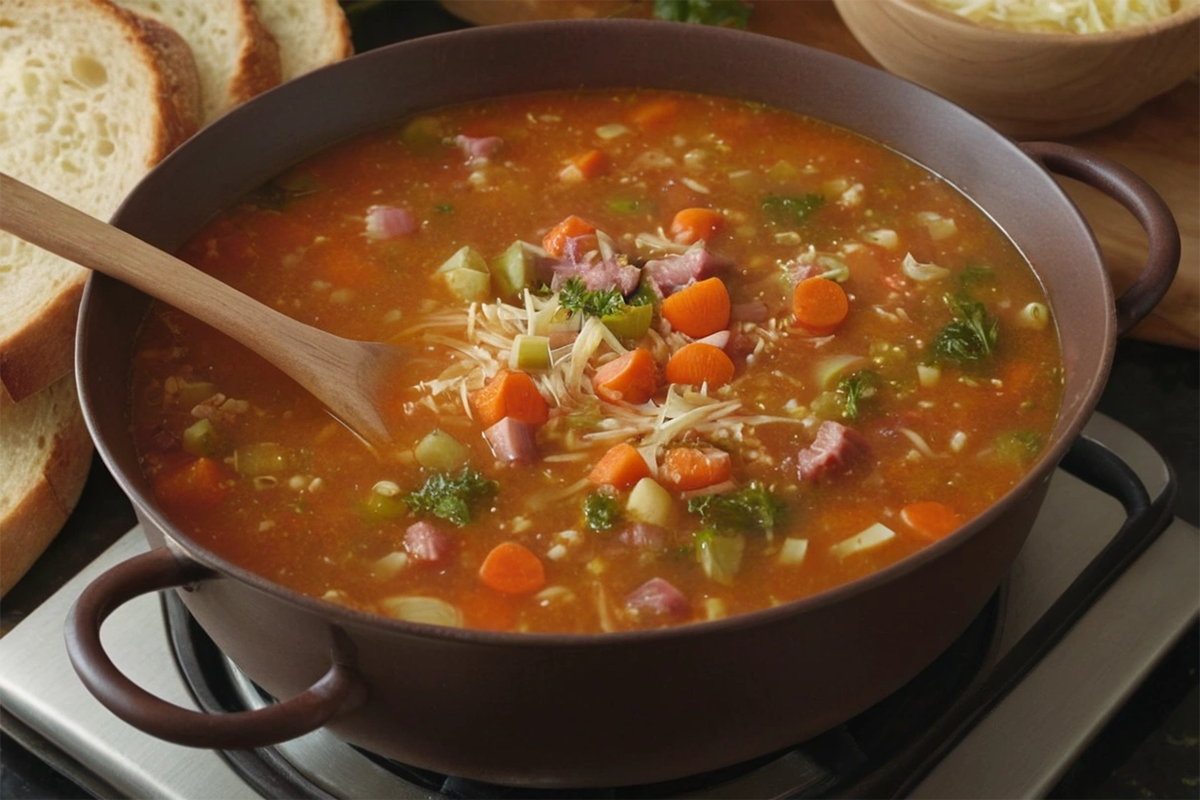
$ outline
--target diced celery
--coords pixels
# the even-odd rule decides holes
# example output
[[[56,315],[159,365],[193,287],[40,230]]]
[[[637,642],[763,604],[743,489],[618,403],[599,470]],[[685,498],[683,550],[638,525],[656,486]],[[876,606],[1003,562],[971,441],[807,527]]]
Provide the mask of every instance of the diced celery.
[[[829,548],[829,553],[833,556],[840,559],[880,545],[896,536],[895,532],[881,523],[875,523],[859,533],[837,543]]]
[[[802,563],[805,559],[808,547],[808,539],[788,538],[784,540],[778,558],[778,563],[782,565],[794,565]]]
[[[420,465],[426,468],[445,472],[457,469],[466,463],[470,452],[468,447],[457,440],[449,434],[439,429],[434,429],[417,444],[414,451],[415,458]]]
[[[437,273],[448,273],[459,269],[463,269],[484,274],[489,274],[487,262],[480,253],[470,246],[464,246],[454,253],[437,269]]]
[[[551,356],[549,338],[544,336],[518,334],[514,339],[509,360],[509,366],[514,369],[529,370],[548,370],[551,366]]]
[[[722,598],[706,598],[704,602],[705,613],[708,620],[712,620],[724,618],[727,614],[726,604]]]
[[[475,302],[487,300],[490,294],[490,277],[488,273],[465,268],[459,268],[448,271],[443,274],[447,284],[453,294],[465,302]]]
[[[247,476],[271,475],[278,476],[294,468],[296,460],[294,453],[291,449],[274,442],[261,442],[238,448],[234,453],[234,468],[240,475]]]
[[[695,542],[696,557],[705,573],[710,579],[725,585],[729,585],[740,568],[745,546],[745,536],[721,536],[708,529],[697,534]]]
[[[183,449],[192,454],[203,457],[212,457],[219,455],[224,445],[223,439],[209,419],[201,419],[186,429],[183,434]]]
[[[616,213],[629,214],[637,212],[641,207],[641,203],[638,199],[630,198],[614,197],[606,201],[606,206],[612,211]]]
[[[855,355],[839,355],[827,358],[817,363],[815,373],[819,387],[823,390],[833,389],[842,376],[867,366],[871,362],[866,357]]]
[[[496,284],[498,296],[504,298],[514,297],[531,285],[533,273],[533,261],[525,244],[518,240],[490,262],[489,267],[492,277]]]
[[[386,495],[372,491],[368,497],[364,506],[364,516],[370,521],[377,522],[394,520],[403,516],[407,511],[407,507],[400,495]]]
[[[206,400],[217,393],[216,385],[206,381],[188,382],[180,380],[178,392],[176,396],[178,404],[184,408],[190,408]]]
[[[651,478],[643,478],[632,489],[626,503],[626,510],[629,517],[634,520],[666,527],[670,521],[673,503],[672,497],[668,491]]]
[[[654,310],[653,305],[629,305],[622,309],[620,313],[601,317],[601,322],[619,339],[627,340],[640,338],[646,334],[653,320]]]

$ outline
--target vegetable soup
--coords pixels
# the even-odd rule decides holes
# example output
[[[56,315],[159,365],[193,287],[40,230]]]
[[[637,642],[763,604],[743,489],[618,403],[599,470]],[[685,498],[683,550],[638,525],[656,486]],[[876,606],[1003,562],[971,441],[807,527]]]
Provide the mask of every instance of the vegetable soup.
[[[665,91],[534,93],[430,111],[337,145],[288,170],[214,219],[181,250],[183,259],[306,323],[352,338],[393,342],[406,354],[388,414],[399,437],[389,452],[372,452],[293,382],[236,343],[170,307],[153,305],[139,336],[133,371],[133,430],[145,473],[164,512],[202,546],[279,584],[345,606],[406,620],[498,630],[590,633],[699,622],[788,602],[867,575],[951,533],[1011,489],[1041,452],[1061,400],[1061,361],[1055,327],[1040,283],[1017,249],[980,210],[944,181],[883,146],[826,123],[744,101]]]

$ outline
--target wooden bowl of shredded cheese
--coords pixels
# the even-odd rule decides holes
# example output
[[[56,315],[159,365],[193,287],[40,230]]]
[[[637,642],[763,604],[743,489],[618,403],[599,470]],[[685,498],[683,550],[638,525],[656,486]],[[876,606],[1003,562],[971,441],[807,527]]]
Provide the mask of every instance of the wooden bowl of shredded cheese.
[[[1019,138],[1068,136],[1099,128],[1126,115],[1146,101],[1195,76],[1200,65],[1200,0],[833,0],[843,20],[865,49],[887,69],[934,91],[983,116],[1004,133]]]

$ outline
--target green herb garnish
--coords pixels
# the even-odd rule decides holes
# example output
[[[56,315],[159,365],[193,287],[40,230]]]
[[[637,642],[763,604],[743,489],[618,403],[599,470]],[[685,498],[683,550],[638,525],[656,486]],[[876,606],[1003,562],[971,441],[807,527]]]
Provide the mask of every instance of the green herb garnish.
[[[586,316],[604,317],[619,314],[626,305],[622,294],[616,289],[588,290],[579,277],[571,277],[559,290],[559,305],[572,314],[580,313]]]
[[[1016,430],[1001,435],[995,440],[994,447],[997,454],[1006,459],[1023,463],[1031,461],[1042,451],[1044,439],[1040,432],[1028,430]]]
[[[437,213],[442,214],[452,213],[455,210],[453,205],[448,203],[435,204],[434,208]]]
[[[822,195],[812,193],[801,196],[768,195],[762,200],[761,205],[762,210],[775,221],[789,224],[802,222],[815,211],[824,205],[825,199]]]
[[[722,26],[729,25],[742,29],[746,29],[752,10],[750,6],[738,0],[654,0],[653,15],[660,20]]]
[[[960,284],[965,288],[974,285],[993,282],[995,279],[995,273],[993,268],[983,265],[976,265],[972,264],[965,267],[958,277]]]
[[[498,482],[483,477],[478,471],[466,467],[456,476],[441,472],[430,476],[419,491],[408,494],[404,500],[410,511],[418,515],[429,514],[449,521],[460,527],[470,523],[472,506],[495,495],[498,490]]]
[[[944,299],[955,319],[941,330],[930,345],[930,351],[934,360],[941,362],[947,361],[962,364],[978,362],[990,356],[998,344],[999,327],[996,319],[988,315],[984,305],[964,297],[946,295]]]
[[[621,508],[616,498],[610,494],[598,491],[591,494],[585,499],[583,508],[585,520],[589,528],[598,532],[608,531],[620,521],[621,515]]]
[[[879,374],[869,370],[860,370],[844,377],[838,383],[836,389],[837,394],[842,398],[842,414],[845,419],[857,420],[861,412],[860,403],[876,395],[880,384]]]
[[[705,527],[720,531],[740,531],[770,533],[782,519],[787,506],[761,483],[754,481],[742,489],[731,493],[706,495],[688,500],[688,512],[698,514]]]

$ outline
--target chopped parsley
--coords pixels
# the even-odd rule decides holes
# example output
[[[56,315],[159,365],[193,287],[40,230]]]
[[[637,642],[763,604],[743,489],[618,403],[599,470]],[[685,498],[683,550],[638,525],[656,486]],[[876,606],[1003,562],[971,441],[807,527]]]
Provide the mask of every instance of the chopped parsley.
[[[719,532],[736,531],[771,533],[781,521],[786,511],[786,507],[782,500],[773,495],[762,483],[755,481],[738,491],[722,494],[712,494],[693,498],[688,501],[688,511],[699,515],[704,526]]]
[[[597,491],[591,494],[585,499],[583,508],[585,520],[589,528],[594,531],[601,532],[607,531],[614,527],[621,519],[621,509],[616,497],[606,492]]]
[[[428,514],[448,520],[461,528],[471,521],[472,508],[480,501],[491,498],[498,490],[498,482],[483,477],[479,472],[465,466],[457,476],[441,473],[430,476],[419,491],[408,494],[404,499],[408,508],[418,516]]]
[[[440,214],[445,214],[454,212],[455,209],[453,205],[448,203],[441,203],[434,206],[435,211]]]
[[[983,304],[961,296],[945,295],[945,301],[955,319],[941,330],[930,345],[930,352],[935,361],[956,363],[962,365],[982,361],[993,353],[998,343],[999,328],[997,320],[988,314]]]
[[[587,290],[582,280],[577,277],[572,277],[559,289],[559,302],[562,307],[572,314],[578,313],[588,316],[604,317],[619,314],[626,305],[623,296],[617,289]]]
[[[808,218],[811,214],[824,205],[825,199],[822,195],[811,193],[801,196],[768,195],[761,201],[761,209],[774,221],[787,224],[792,224],[802,222]]]
[[[861,412],[860,402],[869,399],[877,394],[880,383],[878,374],[870,370],[860,370],[852,374],[842,378],[836,387],[836,391],[842,400],[842,416],[847,419],[857,420]]]
[[[654,0],[653,13],[656,18],[661,20],[721,26],[728,25],[742,29],[746,29],[752,10],[750,6],[738,0]]]

